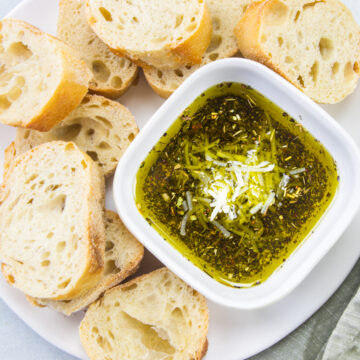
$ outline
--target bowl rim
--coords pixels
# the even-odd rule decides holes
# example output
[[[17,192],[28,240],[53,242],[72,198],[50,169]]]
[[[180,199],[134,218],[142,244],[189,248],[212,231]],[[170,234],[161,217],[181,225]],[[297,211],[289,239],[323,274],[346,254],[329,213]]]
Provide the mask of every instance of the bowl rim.
[[[193,73],[153,115],[126,151],[118,164],[115,174],[113,183],[114,199],[117,210],[123,222],[130,231],[148,250],[182,279],[209,299],[219,304],[240,309],[254,309],[269,305],[283,298],[299,285],[337,241],[348,226],[355,215],[360,205],[360,155],[356,144],[340,125],[326,112],[295,87],[273,71],[258,63],[245,59],[233,58],[216,61],[205,66]],[[256,75],[259,79],[269,83],[270,91],[279,92],[272,97],[282,95],[301,109],[307,109],[311,111],[321,130],[328,130],[333,136],[336,141],[340,141],[339,152],[346,153],[345,164],[338,164],[338,171],[344,166],[353,172],[352,201],[347,204],[343,212],[339,214],[341,221],[336,227],[332,226],[328,235],[330,239],[325,246],[317,247],[298,268],[293,267],[294,273],[281,284],[269,285],[269,280],[286,267],[288,262],[285,262],[281,269],[276,271],[262,284],[252,288],[238,289],[231,288],[216,281],[194,265],[166,241],[151,227],[137,210],[134,195],[135,177],[140,164],[146,157],[150,149],[157,143],[161,136],[187,106],[199,95],[199,82],[214,82],[204,87],[202,91],[215,84],[225,81],[223,74],[241,71]],[[296,116],[284,106],[279,106],[302,124],[301,115]],[[304,246],[304,240],[288,259],[292,259]],[[330,206],[331,209],[334,203],[344,194],[338,191]],[[314,228],[306,240],[306,245],[316,232]],[[323,223],[328,215],[328,208],[318,224]],[[172,112],[178,115],[168,116]],[[331,155],[335,158],[334,154],[328,149]],[[262,294],[259,288],[265,289]],[[257,89],[261,93],[268,98],[262,91]],[[248,296],[251,290],[253,295]],[[275,103],[274,98],[269,99]],[[340,178],[339,189],[342,182]],[[249,292],[245,296],[244,291]]]

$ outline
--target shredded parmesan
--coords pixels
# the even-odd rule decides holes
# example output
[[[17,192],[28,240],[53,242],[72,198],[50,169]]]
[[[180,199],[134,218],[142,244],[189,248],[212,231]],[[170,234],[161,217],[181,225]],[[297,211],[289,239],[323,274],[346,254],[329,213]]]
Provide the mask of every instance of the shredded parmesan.
[[[218,222],[214,220],[212,221],[211,221],[213,225],[215,225],[223,234],[226,238],[229,238],[231,235],[231,233],[222,225]]]
[[[265,214],[269,207],[270,206],[275,202],[275,193],[272,191],[271,191],[266,201],[262,207],[261,212],[263,214]]]
[[[295,175],[306,171],[306,169],[304,168],[299,168],[297,169],[296,169],[289,171],[290,176],[291,175]]]
[[[190,215],[190,212],[187,212],[184,216],[181,222],[180,229],[180,234],[181,236],[185,236],[186,234],[186,225]]]
[[[239,161],[225,152],[220,152],[213,154],[206,150],[205,157],[210,164],[211,176],[208,172],[199,176],[202,183],[202,187],[204,198],[209,200],[212,211],[210,215],[210,221],[215,221],[218,215],[222,213],[227,215],[230,221],[238,218],[241,223],[247,222],[252,215],[261,210],[261,214],[265,214],[268,208],[275,203],[275,193],[274,188],[281,182],[279,178],[278,172],[274,172],[275,164],[265,161],[258,161],[257,148],[246,151],[248,156],[237,156],[245,161]],[[289,175],[283,175],[281,187],[286,186],[289,179]],[[218,156],[229,160],[225,162],[214,158]],[[274,180],[274,175],[277,180]]]
[[[264,203],[260,202],[249,210],[250,213],[253,214],[257,213],[263,206],[263,204]]]
[[[186,194],[186,198],[189,211],[192,211],[193,210],[192,197],[192,196],[189,190],[188,192],[187,190]]]

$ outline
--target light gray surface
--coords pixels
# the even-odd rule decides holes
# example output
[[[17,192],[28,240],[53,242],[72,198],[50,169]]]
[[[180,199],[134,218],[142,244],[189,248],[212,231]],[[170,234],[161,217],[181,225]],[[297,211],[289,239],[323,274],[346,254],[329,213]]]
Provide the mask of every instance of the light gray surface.
[[[359,286],[360,272],[360,260],[354,269],[340,288],[330,300],[312,317],[300,327],[286,338],[274,346],[255,357],[250,360],[314,360],[322,349],[349,301],[355,293]],[[76,360],[73,357],[66,354],[49,344],[41,338],[29,328],[0,300],[0,360]],[[22,0],[0,0],[0,19],[12,9]],[[356,4],[360,0],[345,0],[344,2]],[[360,20],[360,6],[355,16]]]
[[[25,324],[0,300],[0,360],[76,360],[74,357],[70,356],[46,342],[38,335],[34,332]],[[0,18],[4,17],[9,11],[23,0],[0,0]]]
[[[18,4],[23,0],[0,0],[0,18],[4,17],[4,16]]]

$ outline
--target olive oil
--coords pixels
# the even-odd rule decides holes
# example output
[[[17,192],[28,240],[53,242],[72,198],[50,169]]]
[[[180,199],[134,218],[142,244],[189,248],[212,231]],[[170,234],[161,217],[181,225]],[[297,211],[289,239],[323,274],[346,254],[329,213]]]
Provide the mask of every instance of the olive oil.
[[[329,206],[336,192],[338,177],[334,161],[322,144],[286,113],[255,90],[240,83],[222,83],[208,89],[192,103],[170,127],[146,158],[137,174],[136,199],[139,210],[151,225],[171,244],[187,258],[215,279],[230,286],[245,287],[256,285],[266,280],[289,256],[309,234]]]

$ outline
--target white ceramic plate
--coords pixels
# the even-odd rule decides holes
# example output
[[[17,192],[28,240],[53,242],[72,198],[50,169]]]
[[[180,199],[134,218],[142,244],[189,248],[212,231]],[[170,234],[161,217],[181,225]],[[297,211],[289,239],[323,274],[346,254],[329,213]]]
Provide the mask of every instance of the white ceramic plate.
[[[350,226],[338,242],[306,279],[289,295],[282,300],[270,306],[257,310],[247,311],[233,310],[210,303],[209,350],[205,360],[241,360],[262,351],[287,335],[314,313],[333,293],[346,277],[360,255],[360,243],[357,238],[360,231],[360,213],[358,213]],[[77,333],[82,313],[68,318],[49,309],[37,309],[28,304],[21,293],[6,284],[0,276],[0,295],[10,308],[36,332],[48,341],[63,350],[81,359],[87,359],[82,348]],[[23,19],[54,35],[56,28],[57,0],[27,0],[12,12],[11,16]],[[121,100],[134,114],[141,128],[161,104],[164,101],[154,94],[141,76],[138,85],[131,88]],[[352,136],[360,147],[360,122],[358,118],[360,111],[360,87],[357,91],[340,104],[324,107]],[[14,130],[0,124],[0,170],[3,162],[3,151],[14,136]],[[158,262],[148,253],[140,270],[143,272],[159,266]],[[112,189],[108,188],[108,208],[114,209],[112,201]],[[353,1],[359,11],[360,6],[357,1]]]

